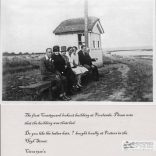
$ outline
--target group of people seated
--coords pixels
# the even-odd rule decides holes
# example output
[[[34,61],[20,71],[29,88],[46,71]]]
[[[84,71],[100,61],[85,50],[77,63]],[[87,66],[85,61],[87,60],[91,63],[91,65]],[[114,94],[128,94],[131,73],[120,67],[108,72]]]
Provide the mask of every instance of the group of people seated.
[[[92,76],[95,81],[99,81],[99,76],[97,67],[91,63],[93,62],[91,61],[96,61],[96,59],[92,59],[89,54],[90,49],[88,48],[84,45],[82,45],[80,50],[78,50],[76,46],[66,48],[66,46],[62,46],[60,50],[60,46],[55,46],[52,48],[47,48],[46,51],[45,58],[44,56],[41,60],[41,66],[40,66],[42,78],[43,81],[48,80],[52,81],[52,86],[56,86],[56,90],[55,95],[57,97],[61,100],[63,100],[67,101],[71,99],[69,96],[73,94],[73,90],[78,90],[82,88],[83,87],[81,83],[82,78],[83,74],[88,73],[86,72],[91,72]]]

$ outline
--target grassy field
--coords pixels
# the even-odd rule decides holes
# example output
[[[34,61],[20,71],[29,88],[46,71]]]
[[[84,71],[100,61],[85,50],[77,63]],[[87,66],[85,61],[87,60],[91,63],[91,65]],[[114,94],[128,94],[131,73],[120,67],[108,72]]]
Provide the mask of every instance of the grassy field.
[[[44,54],[39,55],[29,54],[27,55],[17,55],[3,56],[3,61],[2,59],[3,65],[3,73],[4,75],[8,73],[9,74],[23,72],[25,72],[29,70],[39,69],[39,63],[40,59],[43,55]]]
[[[104,56],[104,67],[99,68],[100,78],[100,82],[94,82],[92,81],[85,85],[81,92],[76,93],[72,98],[73,101],[134,101],[153,101],[153,61],[150,55],[148,58],[143,55],[138,55],[134,57],[130,56],[122,57],[124,56],[113,55],[109,54]],[[7,56],[3,57],[3,100],[15,101],[24,100],[28,100],[29,98],[25,96],[23,92],[19,88],[19,86],[26,85],[34,83],[41,81],[39,66],[39,60],[44,55],[28,55],[24,56],[21,55],[17,56]]]
[[[40,58],[43,57],[43,54],[39,55],[40,54],[34,55],[36,54],[29,54],[27,55],[19,55],[3,56],[3,96],[3,100],[16,100],[27,100],[27,96],[26,98],[24,94],[19,88],[19,86],[27,85],[31,83],[31,84],[34,83],[41,81],[40,70],[39,71],[40,63]]]

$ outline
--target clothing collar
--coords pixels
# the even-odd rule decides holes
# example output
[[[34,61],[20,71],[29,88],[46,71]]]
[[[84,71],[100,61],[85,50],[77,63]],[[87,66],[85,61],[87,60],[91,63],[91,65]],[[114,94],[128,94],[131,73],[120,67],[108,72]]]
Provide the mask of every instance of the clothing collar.
[[[83,51],[82,52],[85,56],[85,52]]]
[[[49,57],[46,55],[45,56],[46,60],[50,60],[51,62],[51,58],[47,58]]]
[[[68,54],[70,53],[66,53],[67,58],[68,57],[70,57],[72,56]]]

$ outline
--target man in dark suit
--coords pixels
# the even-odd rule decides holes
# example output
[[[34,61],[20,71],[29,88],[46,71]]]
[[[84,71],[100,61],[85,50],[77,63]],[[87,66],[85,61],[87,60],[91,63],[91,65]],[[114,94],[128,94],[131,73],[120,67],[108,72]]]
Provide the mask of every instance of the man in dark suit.
[[[89,54],[89,48],[88,50],[84,44],[83,46],[82,44],[81,49],[78,53],[80,65],[84,66],[86,68],[90,71],[92,71],[93,77],[94,80],[97,81],[99,80],[99,76],[98,69],[95,65],[92,64],[92,61],[96,61],[96,60],[91,58]]]
[[[52,85],[55,85],[56,86],[59,93],[57,94],[59,94],[59,98],[62,100],[69,100],[69,98],[65,96],[65,88],[63,84],[64,81],[67,81],[61,77],[59,73],[56,69],[53,62],[52,57],[51,59],[52,54],[52,50],[51,48],[47,48],[46,50],[46,54],[41,60],[40,68],[41,72],[42,80],[44,81],[48,80],[52,81]]]

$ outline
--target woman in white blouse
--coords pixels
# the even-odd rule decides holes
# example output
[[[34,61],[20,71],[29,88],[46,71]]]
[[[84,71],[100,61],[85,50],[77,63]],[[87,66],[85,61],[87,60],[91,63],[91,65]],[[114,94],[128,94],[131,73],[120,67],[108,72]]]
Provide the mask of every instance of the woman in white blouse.
[[[88,69],[84,67],[81,65],[80,66],[79,59],[77,51],[77,47],[75,45],[73,48],[73,52],[71,56],[73,59],[73,63],[75,67],[80,68],[78,69],[82,72],[80,73],[84,73],[88,71]]]
[[[81,82],[81,80],[82,74],[88,71],[85,67],[85,70],[84,67],[81,67],[77,64],[79,64],[78,56],[76,52],[77,49],[74,47],[75,48],[69,47],[68,47],[66,56],[67,55],[68,56],[70,65],[77,78],[77,85],[78,87],[82,87]]]

